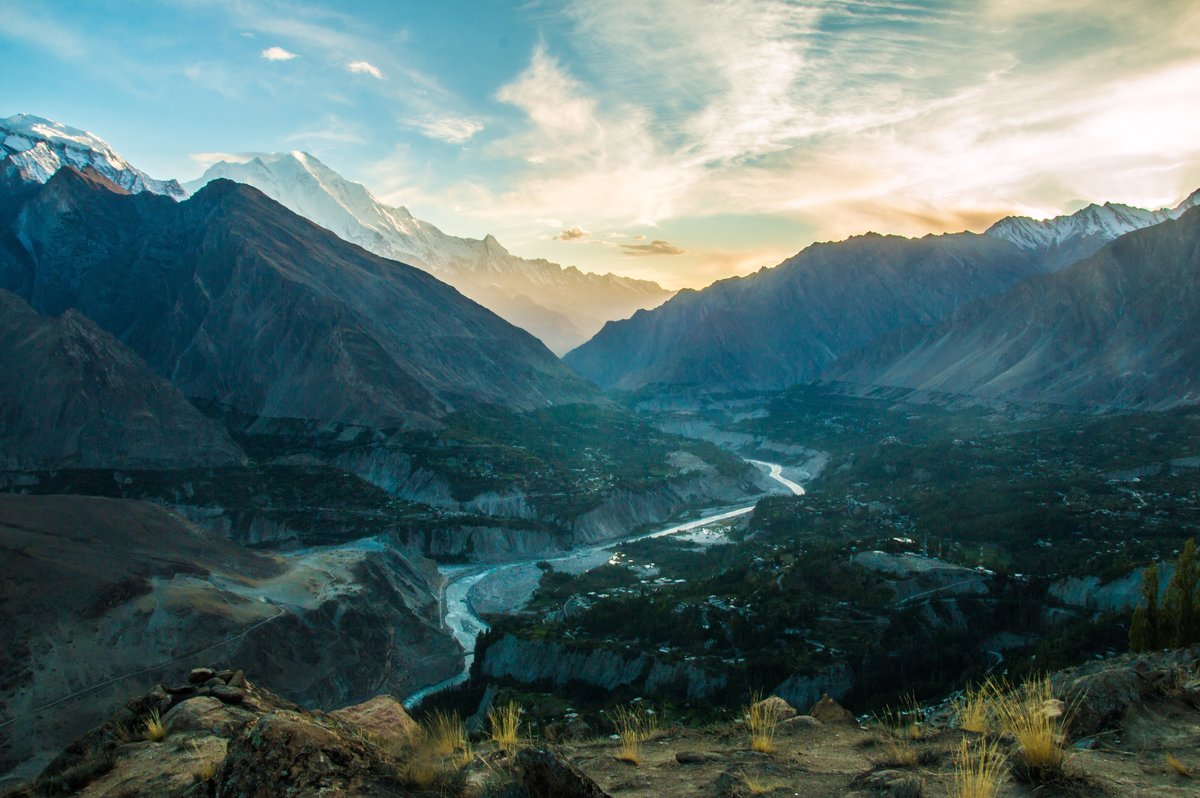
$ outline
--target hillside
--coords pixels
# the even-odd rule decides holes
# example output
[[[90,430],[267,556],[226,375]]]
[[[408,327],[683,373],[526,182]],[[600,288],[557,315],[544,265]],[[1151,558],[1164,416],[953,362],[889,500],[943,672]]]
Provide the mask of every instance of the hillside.
[[[236,465],[244,461],[244,455],[223,430],[196,410],[173,385],[151,371],[132,351],[77,312],[69,310],[57,318],[37,314],[19,297],[0,289],[0,372],[6,376],[0,383],[0,470],[78,468],[161,468]]]
[[[1007,241],[965,233],[914,239],[868,234],[837,243],[815,244],[780,265],[747,277],[723,280],[701,291],[684,291],[654,311],[642,311],[626,321],[610,322],[593,339],[564,357],[569,365],[604,388],[634,389],[652,383],[695,385],[711,389],[751,388],[774,389],[813,379],[839,357],[890,330],[934,322],[971,299],[997,294],[1040,270],[1036,258]]]
[[[514,256],[492,235],[479,240],[448,235],[431,223],[415,218],[407,208],[390,206],[378,200],[363,185],[347,180],[308,152],[252,153],[211,165],[201,178],[186,185],[192,192],[221,177],[251,185],[295,212],[378,255],[423,268],[519,327],[531,332],[559,355],[584,342],[608,320],[624,318],[640,309],[654,307],[672,295],[656,283],[608,274],[587,273],[541,259],[531,260]]]
[[[971,303],[936,325],[899,332],[874,343],[829,369],[827,377],[869,384],[892,385],[1013,400],[1129,407],[1162,407],[1200,400],[1200,312],[1200,210],[1192,210],[1179,218],[1128,234],[1105,246],[1098,253],[1059,272],[1030,279],[1001,296]]]
[[[98,175],[65,168],[33,192],[25,185],[3,187],[18,201],[0,201],[8,212],[0,224],[12,234],[0,240],[0,286],[24,297],[38,312],[56,314],[72,307],[118,337],[187,396],[218,401],[257,415],[368,423],[379,426],[424,424],[454,409],[487,401],[518,410],[593,399],[593,390],[564,367],[541,343],[422,271],[371,254],[283,208],[253,188],[221,179],[182,203],[145,193],[129,195]]]

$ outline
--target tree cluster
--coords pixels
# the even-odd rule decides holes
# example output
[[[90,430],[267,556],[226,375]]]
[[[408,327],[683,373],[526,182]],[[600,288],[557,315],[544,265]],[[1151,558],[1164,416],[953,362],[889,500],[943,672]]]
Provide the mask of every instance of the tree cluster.
[[[1195,540],[1188,540],[1180,554],[1160,605],[1160,579],[1157,564],[1151,564],[1144,572],[1141,586],[1142,602],[1133,612],[1129,635],[1130,651],[1138,652],[1170,647],[1180,647],[1200,642],[1200,610],[1197,606],[1197,586],[1200,576],[1197,566]]]

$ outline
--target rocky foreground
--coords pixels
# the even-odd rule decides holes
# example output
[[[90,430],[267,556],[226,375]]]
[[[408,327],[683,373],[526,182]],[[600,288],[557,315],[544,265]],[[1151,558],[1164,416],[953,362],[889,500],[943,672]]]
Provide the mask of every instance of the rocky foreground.
[[[305,711],[247,680],[243,671],[193,669],[184,684],[156,686],[66,748],[33,783],[7,789],[2,798],[39,795],[134,796],[510,796],[601,798],[605,796],[939,796],[963,794],[954,787],[956,754],[966,740],[970,747],[991,741],[1010,756],[997,795],[1182,796],[1200,793],[1193,771],[1200,772],[1200,647],[1099,661],[1052,676],[1054,694],[1066,708],[1067,764],[1050,779],[1018,778],[1016,742],[1002,734],[980,734],[957,728],[952,703],[925,712],[904,732],[875,720],[863,722],[827,698],[802,715],[775,697],[766,700],[780,715],[768,752],[753,750],[742,722],[696,729],[665,725],[642,738],[634,754],[604,734],[572,737],[569,726],[553,728],[555,741],[490,737],[456,741],[439,732],[436,720],[418,725],[394,699],[385,696],[331,713]]]

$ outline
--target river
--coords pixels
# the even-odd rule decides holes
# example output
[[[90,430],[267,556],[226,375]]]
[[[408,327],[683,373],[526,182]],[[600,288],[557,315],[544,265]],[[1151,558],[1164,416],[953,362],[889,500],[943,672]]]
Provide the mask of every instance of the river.
[[[438,683],[424,687],[404,700],[404,706],[411,708],[428,696],[466,681],[473,663],[476,637],[490,628],[473,608],[470,596],[472,590],[483,580],[520,569],[530,567],[544,561],[553,564],[586,561],[596,554],[609,550],[619,545],[646,539],[670,536],[722,521],[748,514],[754,510],[755,502],[747,505],[725,510],[661,530],[609,541],[596,546],[574,549],[555,558],[544,557],[487,565],[443,566],[440,570],[446,581],[442,594],[442,613],[445,624],[465,651],[464,664],[460,672]],[[805,491],[801,485],[783,476],[783,465],[757,460],[747,461],[767,470],[769,477],[779,483],[794,495],[803,495]],[[596,563],[607,561],[606,556]]]

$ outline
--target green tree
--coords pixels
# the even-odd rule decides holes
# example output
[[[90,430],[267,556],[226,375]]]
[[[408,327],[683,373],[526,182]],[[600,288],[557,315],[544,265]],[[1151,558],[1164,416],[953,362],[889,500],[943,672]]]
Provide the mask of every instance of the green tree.
[[[1194,540],[1189,539],[1185,544],[1176,564],[1175,571],[1167,587],[1160,625],[1160,644],[1176,647],[1182,647],[1197,641],[1196,614],[1196,591],[1198,576],[1196,560],[1196,546]]]
[[[1131,622],[1129,636],[1130,648],[1133,653],[1156,649],[1160,646],[1159,633],[1160,620],[1158,604],[1159,582],[1157,564],[1153,563],[1144,570],[1141,584],[1142,602],[1135,608]]]

